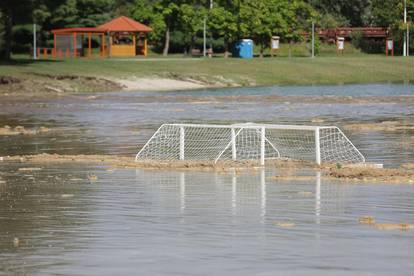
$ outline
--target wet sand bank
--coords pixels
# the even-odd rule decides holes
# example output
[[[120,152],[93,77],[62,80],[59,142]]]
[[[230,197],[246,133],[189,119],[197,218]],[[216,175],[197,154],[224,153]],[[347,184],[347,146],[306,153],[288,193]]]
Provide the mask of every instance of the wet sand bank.
[[[223,161],[216,164],[212,162],[182,161],[135,161],[133,157],[108,155],[69,155],[47,154],[39,154],[37,155],[29,155],[0,157],[0,161],[5,162],[13,162],[44,165],[50,163],[96,163],[115,168],[136,168],[156,170],[177,170],[212,171],[233,172],[240,173],[244,171],[256,171],[261,169],[257,162],[246,161],[240,162]],[[288,160],[272,160],[267,162],[266,167],[280,169],[280,175],[273,178],[276,179],[284,180],[288,179],[299,180],[307,179],[309,177],[297,174],[302,169],[311,169],[321,171],[323,176],[341,180],[349,180],[369,182],[405,183],[414,184],[414,170],[412,164],[407,164],[399,168],[378,168],[370,164],[352,165],[323,164],[319,167],[312,163]]]

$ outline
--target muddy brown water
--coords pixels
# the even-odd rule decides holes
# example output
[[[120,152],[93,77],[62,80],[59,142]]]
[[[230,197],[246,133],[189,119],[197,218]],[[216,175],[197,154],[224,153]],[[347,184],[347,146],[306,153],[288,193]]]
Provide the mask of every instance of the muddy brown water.
[[[410,274],[413,270],[414,231],[386,230],[359,224],[360,216],[373,216],[378,223],[414,223],[414,185],[361,182],[342,182],[320,178],[317,172],[304,170],[297,173],[307,177],[295,179],[274,178],[282,172],[268,169],[238,173],[128,169],[116,169],[97,164],[33,164],[0,162],[0,275],[26,274],[31,275],[132,275],[264,275],[345,274],[371,275]],[[61,98],[0,101],[0,125],[21,126],[31,129],[45,126],[53,131],[34,135],[0,136],[0,156],[45,153],[74,154],[108,154],[133,156],[159,125],[168,122],[230,123],[237,122],[296,123],[309,124],[315,118],[324,119],[322,123],[343,126],[347,124],[400,120],[412,122],[414,118],[413,104],[393,100],[389,97],[414,96],[414,85],[384,84],[311,87],[283,87],[151,93],[112,93],[79,95]],[[414,161],[414,134],[412,130],[382,131],[359,130],[346,133],[369,160],[391,167]],[[306,100],[315,96],[352,97],[352,101],[329,101],[322,103]],[[263,103],[263,95],[282,99]],[[248,96],[248,100],[238,101],[237,95]],[[367,102],[365,97],[374,97],[376,101]],[[204,100],[214,96],[214,101]]]

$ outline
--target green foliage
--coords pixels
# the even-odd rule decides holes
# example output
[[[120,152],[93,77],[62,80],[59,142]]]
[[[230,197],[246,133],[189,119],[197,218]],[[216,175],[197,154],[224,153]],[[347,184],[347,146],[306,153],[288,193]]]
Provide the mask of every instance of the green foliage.
[[[322,46],[321,42],[319,38],[319,36],[315,35],[314,46],[314,51],[315,55],[319,55],[321,51]]]
[[[364,37],[362,32],[352,32],[350,35],[351,42],[354,46],[355,47],[360,49],[361,48],[363,43]]]
[[[223,45],[226,56],[229,51],[229,45],[235,42],[238,37],[238,30],[239,30],[237,22],[237,16],[228,9],[220,6],[216,6],[209,12],[208,23],[208,28],[212,31],[214,36],[223,38]]]
[[[214,0],[214,7],[210,9],[210,0],[0,0],[0,50],[7,58],[11,51],[26,51],[30,47],[31,29],[27,24],[35,22],[39,25],[39,45],[46,46],[51,37],[49,31],[55,28],[87,26],[97,26],[119,15],[127,15],[149,26],[154,30],[149,35],[151,45],[160,50],[168,51],[170,42],[172,51],[183,52],[202,45],[203,21],[207,19],[207,35],[209,42],[215,47],[230,52],[231,45],[241,38],[252,38],[258,46],[261,54],[268,48],[271,35],[281,36],[281,42],[294,43],[302,41],[302,32],[310,32],[310,25],[313,20],[318,27],[329,28],[344,26],[376,26],[391,27],[393,37],[396,42],[396,53],[401,48],[401,44],[406,27],[402,21],[404,1],[398,0]],[[353,42],[357,48],[371,52],[379,52],[383,47],[382,42],[367,41],[359,37],[353,37]],[[414,0],[407,0],[408,21],[412,22],[414,18]],[[316,40],[316,53],[320,42]]]
[[[71,27],[78,27],[82,26],[89,27],[93,27],[101,24],[109,20],[112,16],[112,12],[114,8],[114,0],[67,0],[64,4],[60,5],[57,9],[53,11],[53,16],[49,22],[56,28]]]

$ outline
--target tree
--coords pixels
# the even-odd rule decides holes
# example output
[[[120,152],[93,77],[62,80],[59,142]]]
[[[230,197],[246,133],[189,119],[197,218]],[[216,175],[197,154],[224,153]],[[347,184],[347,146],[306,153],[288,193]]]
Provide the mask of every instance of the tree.
[[[227,59],[229,52],[229,45],[237,39],[238,35],[238,31],[237,16],[229,10],[225,8],[220,6],[216,6],[210,11],[208,23],[209,29],[211,29],[213,33],[224,38],[224,44],[225,56]]]
[[[3,49],[1,55],[2,58],[7,59],[11,58],[12,32],[13,26],[18,23],[24,23],[32,21],[32,17],[26,17],[23,15],[31,14],[34,7],[35,1],[27,0],[14,1],[12,0],[2,0],[0,3],[0,10],[2,23],[4,31],[3,32]]]
[[[295,0],[291,1],[287,0],[245,0],[240,8],[241,28],[241,32],[244,36],[253,38],[256,43],[260,45],[260,56],[263,57],[264,49],[269,46],[271,36],[277,34],[283,39],[289,41],[289,43],[300,40],[302,37],[301,33],[306,29],[308,29],[312,18],[317,15],[311,6],[300,0]]]
[[[370,20],[371,0],[307,0],[306,2],[313,6],[317,10],[322,14],[329,16],[337,21],[337,25],[344,26],[360,27],[369,24]]]
[[[206,16],[206,9],[202,6],[197,5],[193,4],[184,3],[179,6],[178,22],[177,23],[178,29],[184,34],[183,39],[184,37],[184,43],[189,47],[190,53],[194,46],[195,42],[197,33],[203,30],[203,21]]]
[[[112,14],[115,6],[114,0],[66,0],[65,3],[56,7],[53,12],[53,15],[50,20],[50,24],[55,28],[72,27],[94,27],[99,25],[107,21],[112,18]]]

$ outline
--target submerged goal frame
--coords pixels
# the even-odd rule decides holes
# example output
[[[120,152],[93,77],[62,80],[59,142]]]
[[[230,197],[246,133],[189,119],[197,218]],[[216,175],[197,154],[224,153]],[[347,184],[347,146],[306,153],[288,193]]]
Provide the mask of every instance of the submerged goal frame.
[[[258,160],[260,165],[264,166],[265,160],[282,158],[311,161],[319,165],[324,162],[347,163],[365,163],[365,158],[361,153],[339,128],[335,126],[284,125],[269,124],[242,123],[244,124],[219,125],[211,124],[162,124],[137,154],[135,160],[155,160],[172,161],[177,160],[212,161],[216,163],[220,160],[230,160],[235,161],[239,160],[238,152],[249,152],[248,157],[239,157],[243,160]],[[197,143],[201,144],[196,149],[192,144],[192,155],[187,158],[186,151],[187,142]],[[187,130],[199,130],[198,138],[191,141],[191,137],[187,137]],[[244,140],[243,135],[254,140],[253,146],[251,141],[247,141],[247,146],[243,144]],[[298,133],[293,137],[284,137],[283,133]],[[306,157],[296,156],[299,148],[299,154],[305,152]],[[206,129],[214,133],[209,138]],[[219,135],[217,145],[213,140]],[[305,146],[301,144],[301,140],[306,140]],[[289,139],[295,139],[291,146]],[[203,148],[203,142],[209,145]]]

